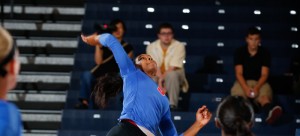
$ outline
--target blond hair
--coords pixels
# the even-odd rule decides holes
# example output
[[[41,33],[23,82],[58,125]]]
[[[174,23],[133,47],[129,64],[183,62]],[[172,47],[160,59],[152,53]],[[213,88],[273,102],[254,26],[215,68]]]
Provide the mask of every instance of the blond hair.
[[[0,25],[0,62],[6,57],[13,47],[13,41],[12,37],[7,30],[6,30],[2,27]]]

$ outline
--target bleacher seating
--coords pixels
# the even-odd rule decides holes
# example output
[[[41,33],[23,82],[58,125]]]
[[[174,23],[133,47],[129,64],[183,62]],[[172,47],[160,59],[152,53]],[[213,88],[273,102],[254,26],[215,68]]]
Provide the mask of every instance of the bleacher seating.
[[[22,69],[17,87],[9,93],[8,99],[20,107],[24,123],[24,135],[47,135],[74,136],[89,135],[100,136],[105,135],[110,128],[116,124],[122,107],[122,94],[110,101],[110,106],[102,110],[82,111],[73,109],[78,100],[80,85],[80,75],[82,71],[91,69],[95,65],[93,58],[94,47],[90,47],[83,43],[78,36],[82,33],[88,34],[93,32],[94,23],[108,23],[111,19],[120,18],[124,20],[127,26],[125,40],[134,46],[135,55],[145,53],[146,45],[156,39],[156,27],[163,22],[170,22],[175,28],[175,37],[186,45],[187,56],[185,62],[185,69],[190,85],[189,94],[181,94],[180,105],[182,111],[172,112],[172,118],[179,132],[183,132],[194,120],[195,112],[199,106],[206,104],[213,113],[221,99],[230,94],[230,89],[235,80],[233,58],[233,54],[236,48],[245,45],[244,41],[246,30],[249,26],[259,26],[262,31],[262,46],[268,48],[272,57],[271,73],[269,80],[274,92],[274,99],[284,108],[285,114],[280,124],[273,126],[268,126],[261,122],[259,113],[256,117],[256,122],[253,129],[256,135],[282,136],[299,134],[300,120],[299,97],[292,95],[292,83],[293,79],[290,73],[291,58],[299,52],[299,7],[297,7],[297,0],[280,0],[276,1],[268,0],[263,1],[259,0],[203,0],[199,1],[189,0],[167,0],[163,1],[155,0],[150,1],[128,0],[87,0],[83,9],[84,1],[59,1],[45,0],[41,1],[35,0],[17,0],[12,8],[9,2],[4,4],[4,20],[2,25],[12,33],[20,50]],[[212,56],[216,58],[217,72],[207,73],[199,72],[205,65],[206,58]],[[213,136],[220,135],[220,130],[215,128],[213,120],[197,135]],[[65,108],[62,113],[61,108]]]
[[[24,129],[23,134],[26,136],[55,136],[60,128],[62,113],[66,99],[66,95],[70,82],[70,74],[72,70],[74,62],[74,52],[76,51],[78,44],[77,38],[80,34],[81,28],[81,20],[84,14],[83,1],[53,1],[20,0],[16,1],[2,1],[4,6],[1,16],[1,25],[5,28],[12,34],[20,52],[21,71],[18,80],[17,87],[8,94],[7,99],[17,105],[20,109],[22,116]]]
[[[295,136],[300,136],[300,129],[297,129],[296,132]]]
[[[62,120],[63,122],[62,129],[59,134],[65,136],[82,134],[83,135],[93,135],[100,136],[107,133],[111,127],[112,127],[116,124],[120,114],[120,111],[102,110],[93,111],[71,110],[64,110],[64,116]],[[295,122],[300,118],[292,116],[285,115],[285,119],[289,119],[287,120],[281,121],[281,125],[266,126],[262,121],[261,115],[255,115],[255,123],[253,129],[254,133],[259,136],[270,136],[293,135],[295,130],[295,128],[300,126],[300,124]],[[178,133],[181,133],[187,129],[195,120],[195,112],[172,112],[172,119],[177,129]],[[198,136],[211,135],[215,136],[220,135],[220,130],[215,127],[214,120],[212,119],[207,126],[206,126],[199,132]],[[77,123],[80,122],[80,124]]]
[[[268,126],[263,123],[258,113],[256,116],[256,122],[253,129],[256,135],[270,135],[274,136],[289,135],[294,135],[296,128],[299,127],[299,98],[292,95],[291,86],[292,78],[290,72],[291,57],[299,52],[299,14],[294,0],[284,1],[273,1],[269,0],[263,1],[212,0],[196,1],[189,0],[185,1],[174,0],[160,1],[156,0],[152,1],[122,0],[89,0],[86,4],[85,13],[82,24],[82,33],[89,34],[93,32],[93,27],[95,23],[109,23],[110,19],[119,18],[124,20],[127,26],[127,31],[125,36],[125,40],[132,44],[134,48],[135,55],[144,53],[147,45],[156,39],[156,29],[159,24],[163,22],[169,22],[174,26],[175,32],[175,37],[186,45],[187,54],[185,62],[185,68],[190,85],[190,92],[187,94],[181,94],[180,105],[182,111],[172,112],[174,122],[179,132],[183,131],[193,122],[196,108],[204,104],[208,106],[210,110],[214,112],[221,99],[230,94],[230,89],[235,80],[233,58],[233,54],[236,48],[240,46],[245,46],[244,40],[247,28],[251,26],[256,26],[262,29],[262,45],[269,49],[272,57],[271,75],[269,79],[274,91],[274,99],[283,106],[286,114],[280,124],[273,126]],[[79,39],[79,45],[76,53],[72,77],[63,116],[63,126],[58,135],[66,136],[71,135],[104,135],[117,121],[122,104],[120,101],[122,97],[121,95],[111,101],[113,103],[111,107],[103,110],[85,111],[74,110],[74,106],[78,101],[80,75],[83,70],[88,70],[92,68],[94,64],[93,57],[94,47],[89,47]],[[217,67],[217,71],[209,73],[204,73],[200,71],[204,66],[207,58],[212,56],[216,58],[215,62]],[[197,135],[220,135],[220,130],[216,129],[212,121]],[[84,120],[91,123],[86,123],[78,125]],[[106,122],[105,127],[101,122]],[[109,117],[105,116],[108,114],[112,115]]]

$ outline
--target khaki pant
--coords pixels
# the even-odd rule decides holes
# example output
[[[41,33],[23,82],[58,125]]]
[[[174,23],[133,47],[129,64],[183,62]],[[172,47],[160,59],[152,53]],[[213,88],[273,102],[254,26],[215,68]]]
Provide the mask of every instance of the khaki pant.
[[[255,99],[255,101],[259,101],[257,100],[259,99],[263,96],[267,96],[271,102],[272,100],[272,90],[269,84],[267,83],[266,83],[260,88],[258,96]],[[241,96],[245,98],[247,98],[247,96],[243,90],[241,86],[238,82],[239,81],[235,81],[235,82],[232,88],[231,89],[231,95],[234,96]],[[253,88],[257,85],[257,81],[253,80],[248,80],[246,81],[247,85],[251,88]]]
[[[164,85],[166,89],[169,99],[170,105],[178,106],[178,100],[181,88],[181,86],[183,83],[185,78],[184,71],[183,69],[179,69],[174,71],[168,72],[165,78],[165,83]]]

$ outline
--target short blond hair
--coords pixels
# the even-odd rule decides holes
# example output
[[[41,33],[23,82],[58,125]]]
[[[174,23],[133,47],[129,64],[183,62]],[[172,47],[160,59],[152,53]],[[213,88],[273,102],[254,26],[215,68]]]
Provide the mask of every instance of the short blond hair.
[[[5,58],[12,49],[13,47],[13,41],[12,37],[7,30],[6,30],[2,27],[0,25],[0,62]]]

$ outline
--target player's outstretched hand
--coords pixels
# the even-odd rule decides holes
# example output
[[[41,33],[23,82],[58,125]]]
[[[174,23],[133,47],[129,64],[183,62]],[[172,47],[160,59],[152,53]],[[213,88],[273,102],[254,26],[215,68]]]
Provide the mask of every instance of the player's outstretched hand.
[[[91,46],[101,46],[99,42],[99,39],[100,35],[94,34],[87,36],[81,35],[82,40],[87,44]]]

